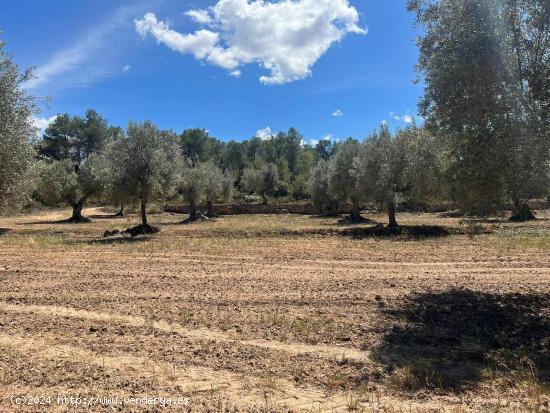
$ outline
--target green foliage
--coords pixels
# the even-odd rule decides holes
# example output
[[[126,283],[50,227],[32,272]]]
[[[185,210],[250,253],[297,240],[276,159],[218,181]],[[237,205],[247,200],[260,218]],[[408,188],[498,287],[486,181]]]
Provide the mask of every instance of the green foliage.
[[[126,170],[127,145],[125,137],[121,136],[121,138],[110,143],[105,150],[105,160],[106,164],[105,171],[106,174],[105,179],[105,195],[107,200],[113,204],[118,206],[123,205],[128,205],[137,202],[138,198]]]
[[[109,176],[116,176],[128,189],[127,195],[138,200],[145,205],[154,200],[163,200],[173,194],[178,177],[178,171],[182,161],[178,148],[175,144],[163,138],[158,128],[149,121],[142,124],[132,123],[128,125],[127,138],[119,140],[112,149],[110,167],[113,168]]]
[[[36,107],[33,99],[21,86],[32,77],[31,71],[20,72],[18,66],[13,63],[12,55],[6,52],[4,42],[0,41],[0,213],[18,206],[26,200],[32,189],[35,162],[33,157],[34,153],[31,142],[36,132],[32,123],[32,114],[36,112]]]
[[[386,125],[382,125],[378,131],[373,133],[363,144],[358,157],[353,161],[357,184],[372,200],[383,205],[396,202],[396,195],[409,191],[411,186],[409,171],[411,157],[407,147],[406,135],[401,133],[394,138]]]
[[[251,167],[246,169],[243,174],[243,178],[242,178],[245,190],[250,193],[254,193],[262,197],[264,203],[268,203],[268,197],[271,197],[275,194],[279,187],[280,183],[279,175],[277,166],[271,163],[261,165],[257,168]]]
[[[521,199],[542,195],[548,187],[550,89],[548,85],[550,61],[550,45],[547,38],[550,25],[550,4],[544,0],[529,1],[525,0],[409,0],[409,9],[417,14],[417,23],[424,29],[419,41],[420,57],[418,67],[425,83],[425,93],[419,109],[430,127],[447,137],[450,163],[448,170],[452,197],[465,211],[485,215],[499,209],[511,198],[517,206]]]
[[[39,147],[39,153],[46,157],[60,161],[69,159],[78,167],[82,162],[86,158],[93,153],[98,153],[103,150],[108,143],[112,140],[120,138],[122,133],[120,128],[109,127],[105,119],[94,110],[89,109],[86,113],[84,118],[77,116],[72,117],[68,114],[59,115],[54,121],[46,130]]]
[[[105,188],[107,181],[106,165],[104,160],[98,155],[92,154],[83,162],[77,171],[72,161],[68,159],[61,161],[42,161],[42,166],[40,169],[40,183],[37,189],[37,195],[41,202],[47,205],[56,206],[65,203],[74,208],[79,202],[83,202],[91,196],[100,196]]]
[[[333,155],[334,153],[335,147],[331,141],[329,140],[324,139],[319,141],[315,147],[315,150],[318,155],[320,159],[326,160],[330,159]]]
[[[373,133],[362,145],[361,149],[353,161],[355,178],[358,186],[363,192],[367,194],[369,199],[387,208],[390,215],[390,224],[395,226],[395,209],[398,202],[405,199],[425,202],[442,196],[444,189],[443,181],[444,153],[439,150],[441,146],[436,138],[423,128],[419,128],[414,125],[399,131],[393,136],[386,125],[382,125],[379,130]]]
[[[210,162],[204,164],[202,169],[205,182],[205,199],[208,204],[212,204],[221,200],[227,201],[231,200],[234,181],[234,178],[228,173],[223,173],[222,170]]]
[[[330,163],[329,189],[332,197],[340,203],[351,201],[356,205],[364,199],[365,190],[359,184],[358,180],[354,171],[354,161],[360,148],[360,143],[351,138],[338,146],[334,155]]]
[[[209,167],[213,166],[210,164],[197,163],[193,165],[190,161],[183,169],[177,190],[183,197],[190,207],[192,216],[196,215],[197,209],[202,203],[206,201],[208,196],[214,196],[215,192],[221,191],[221,183],[209,178],[211,178]]]
[[[320,213],[324,214],[331,213],[336,213],[338,203],[337,199],[333,197],[329,187],[331,168],[329,161],[322,159],[313,170],[312,174],[307,185],[310,198],[312,203]]]
[[[58,206],[64,203],[75,204],[82,195],[78,183],[78,176],[71,160],[65,160],[63,161],[44,161],[40,169],[40,184],[37,189],[37,195],[40,201],[49,206]]]
[[[218,163],[222,154],[223,144],[222,142],[210,136],[206,130],[197,128],[185,130],[180,137],[180,143],[182,150],[182,155],[186,158],[192,161],[204,162],[212,160]]]

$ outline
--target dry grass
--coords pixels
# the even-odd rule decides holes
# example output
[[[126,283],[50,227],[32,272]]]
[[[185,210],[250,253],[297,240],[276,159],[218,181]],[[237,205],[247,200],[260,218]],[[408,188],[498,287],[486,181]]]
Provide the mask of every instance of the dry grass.
[[[448,237],[377,237],[336,223],[336,219],[301,216],[227,216],[212,222],[179,227],[180,215],[151,215],[151,223],[163,227],[160,235],[138,238],[102,238],[105,230],[124,229],[138,222],[135,216],[116,219],[97,209],[89,209],[93,223],[77,225],[54,223],[68,216],[65,210],[3,218],[0,234],[0,377],[3,395],[134,395],[191,397],[191,411],[541,412],[549,410],[550,334],[550,213],[539,213],[540,222],[514,225],[499,218],[482,224],[481,235],[469,234],[459,220],[430,214],[400,214],[401,223],[412,226],[435,225],[449,229]],[[0,400],[0,411],[12,411],[8,396]],[[46,411],[66,411],[66,406],[52,406]],[[99,406],[73,411],[103,411]],[[374,214],[373,219],[383,221],[386,217]],[[27,406],[26,411],[36,411],[36,406]]]

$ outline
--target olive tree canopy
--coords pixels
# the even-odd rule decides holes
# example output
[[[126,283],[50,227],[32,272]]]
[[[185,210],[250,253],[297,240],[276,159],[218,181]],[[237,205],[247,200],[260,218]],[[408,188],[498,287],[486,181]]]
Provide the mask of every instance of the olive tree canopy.
[[[364,200],[366,194],[364,186],[359,185],[359,182],[354,171],[354,160],[357,156],[360,146],[359,142],[350,138],[343,143],[337,146],[336,152],[330,162],[329,189],[331,196],[340,203],[351,202],[352,206],[350,217],[350,222],[361,222],[363,219],[360,214],[361,204]]]
[[[106,184],[106,164],[103,158],[96,154],[90,154],[81,164],[77,172],[72,160],[67,159],[62,161],[44,161],[40,173],[40,184],[37,189],[37,195],[40,200],[47,205],[56,206],[65,203],[69,205],[73,208],[72,215],[67,221],[75,223],[90,221],[82,215],[82,211],[85,201],[92,196],[100,196],[104,191]]]
[[[484,215],[505,207],[512,200],[517,213],[525,209],[526,199],[548,192],[548,163],[550,147],[550,40],[550,2],[544,0],[409,0],[407,7],[417,15],[417,23],[424,29],[418,41],[420,52],[418,67],[425,86],[424,97],[420,104],[420,112],[426,119],[428,126],[447,135],[451,165],[448,170],[454,200],[467,212]],[[529,218],[529,214],[523,214],[523,218]]]
[[[338,201],[332,194],[329,187],[331,167],[330,160],[321,159],[313,170],[312,175],[308,181],[307,187],[310,198],[313,205],[320,214],[335,215],[338,213]]]
[[[395,134],[391,133],[387,125],[382,125],[379,130],[370,135],[361,146],[357,156],[354,160],[354,171],[356,175],[357,185],[368,195],[368,199],[381,205],[388,211],[389,228],[397,228],[396,211],[397,204],[401,201],[413,199],[417,201],[423,201],[436,198],[442,195],[444,155],[440,150],[440,145],[435,137],[423,128],[412,125],[405,129],[398,130]]]
[[[276,165],[272,163],[266,163],[268,164],[263,164],[258,167],[250,167],[244,170],[242,180],[245,190],[250,193],[254,193],[262,197],[264,204],[267,204],[269,197],[273,196],[277,190],[280,184],[280,181],[278,169]]]
[[[10,208],[19,206],[29,195],[32,188],[32,173],[34,162],[34,151],[31,142],[37,132],[33,126],[32,115],[37,111],[33,98],[27,94],[23,87],[23,83],[30,79],[32,75],[30,70],[21,73],[17,65],[13,63],[11,54],[6,52],[4,42],[0,40],[0,213]]]
[[[128,187],[125,194],[138,200],[140,204],[142,227],[143,232],[149,232],[153,228],[149,226],[147,219],[147,207],[150,202],[157,201],[163,201],[174,193],[181,162],[180,151],[176,143],[166,138],[157,127],[150,122],[132,123],[128,124],[127,137],[116,141],[110,151],[110,168],[115,169],[108,175],[115,178]]]

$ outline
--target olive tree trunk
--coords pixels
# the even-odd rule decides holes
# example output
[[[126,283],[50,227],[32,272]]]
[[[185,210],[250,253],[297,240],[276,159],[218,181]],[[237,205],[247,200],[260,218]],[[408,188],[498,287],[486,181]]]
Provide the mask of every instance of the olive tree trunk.
[[[207,201],[207,211],[206,216],[210,218],[214,218],[216,215],[214,212],[213,205],[212,201]]]
[[[71,205],[73,209],[71,218],[67,221],[76,223],[81,222],[87,222],[88,220],[82,216],[82,210],[85,203],[88,197],[88,195],[86,195],[81,198],[75,203],[71,203]]]
[[[147,219],[147,202],[141,199],[140,206],[140,210],[141,220],[142,224],[129,228],[123,232],[126,234],[129,234],[130,236],[135,237],[139,235],[143,235],[152,234],[160,232],[160,229],[149,225]]]
[[[197,220],[198,219],[200,215],[198,211],[198,208],[195,202],[190,202],[189,207],[190,208],[189,219],[191,221]]]
[[[121,203],[119,211],[114,215],[117,217],[123,217],[124,215],[124,208],[125,208],[123,203]]]
[[[393,228],[397,229],[399,226],[396,219],[396,208],[395,201],[396,200],[392,199],[388,201],[388,203],[387,208],[389,221],[388,228],[392,229]]]
[[[354,223],[358,223],[363,221],[363,218],[361,217],[360,210],[360,205],[358,200],[352,200],[352,209],[350,213],[350,222]]]
[[[141,217],[142,225],[143,227],[147,227],[148,225],[146,207],[146,203],[142,201],[141,204],[140,208],[141,212]]]

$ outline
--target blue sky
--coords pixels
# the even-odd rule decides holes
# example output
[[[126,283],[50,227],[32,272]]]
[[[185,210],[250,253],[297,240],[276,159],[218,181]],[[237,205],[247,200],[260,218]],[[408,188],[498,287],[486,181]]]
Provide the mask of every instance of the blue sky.
[[[113,124],[123,126],[130,120],[139,121],[150,119],[163,128],[170,128],[178,132],[191,127],[202,127],[220,139],[247,139],[268,126],[273,132],[296,126],[309,142],[331,135],[335,139],[351,136],[362,139],[383,120],[394,126],[403,126],[414,117],[422,86],[414,84],[417,53],[412,15],[406,11],[405,0],[295,0],[291,8],[276,1],[261,3],[243,0],[79,0],[20,1],[4,3],[0,17],[1,36],[21,67],[35,66],[38,79],[28,85],[33,94],[51,98],[38,118],[47,119],[58,113],[82,114],[88,108],[95,108]]]

